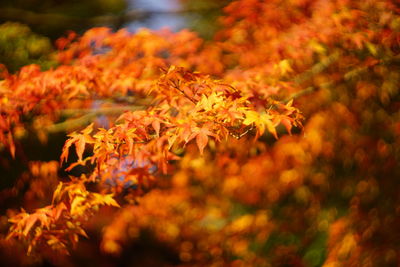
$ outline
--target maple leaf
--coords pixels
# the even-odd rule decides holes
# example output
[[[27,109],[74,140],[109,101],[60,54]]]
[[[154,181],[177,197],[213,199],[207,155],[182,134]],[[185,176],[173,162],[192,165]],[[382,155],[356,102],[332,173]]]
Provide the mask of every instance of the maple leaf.
[[[64,183],[63,182],[59,182],[59,183],[53,193],[52,204],[54,204],[54,203],[59,201],[61,197],[62,191],[61,191],[63,188]]]
[[[218,137],[215,134],[209,130],[210,124],[207,124],[202,127],[203,128],[198,128],[196,127],[193,132],[187,140],[187,142],[188,142],[193,139],[196,138],[196,143],[202,156],[204,149],[206,146],[208,142],[208,136],[212,136],[216,138]]]
[[[160,121],[158,119],[154,119],[153,123],[152,121],[152,126],[156,132],[156,135],[159,136],[160,128]]]
[[[182,140],[186,143],[188,143],[193,137],[191,138],[192,133],[193,135],[193,129],[197,127],[193,125],[195,124],[187,123],[183,123],[185,124],[180,125],[181,131],[180,130],[181,134],[180,133],[181,140]]]
[[[281,122],[284,126],[289,134],[290,135],[292,135],[291,131],[292,127],[292,124],[289,119],[285,118],[284,117],[281,121]]]
[[[81,134],[73,133],[69,135],[71,138],[67,140],[63,148],[62,153],[60,159],[61,163],[65,161],[67,161],[69,153],[69,148],[73,145],[71,144],[75,144],[76,152],[79,162],[82,162],[82,158],[85,148],[86,143],[94,143],[94,141],[90,134],[93,130],[93,127],[94,123],[91,123],[91,124],[81,131]]]
[[[86,202],[86,198],[82,196],[77,196],[72,200],[71,204],[71,208],[70,211],[71,215],[81,215],[84,211],[85,213],[86,207],[85,209],[86,205],[84,203]]]
[[[67,209],[66,205],[62,202],[61,203],[57,205],[57,206],[53,208],[53,212],[52,217],[56,220],[58,220],[59,219],[61,215],[64,210],[68,210]]]
[[[210,96],[207,97],[207,96],[203,94],[200,101],[199,102],[198,101],[196,105],[198,109],[203,109],[206,111],[210,111],[216,108],[215,106],[220,106],[224,104],[223,99],[222,93],[217,93],[213,92]]]
[[[209,135],[213,135],[213,133],[212,133],[207,130],[203,130],[203,127],[199,132],[196,137],[196,143],[199,149],[201,156],[203,153],[204,149],[206,146],[208,142],[208,137]]]
[[[40,223],[39,227],[45,226],[48,230],[50,226],[50,220],[49,216],[50,214],[50,210],[46,207],[41,209],[36,210],[36,212],[32,214],[29,214],[22,210],[22,212],[11,218],[9,221],[16,224],[14,231],[15,232],[21,231],[23,236],[27,236],[31,230],[34,225],[38,222]],[[9,236],[11,236],[13,232],[12,233],[11,231]]]
[[[65,143],[63,147],[62,152],[60,157],[60,161],[61,165],[62,163],[67,161],[68,159],[69,153],[69,149],[74,142],[74,139],[68,139]]]
[[[78,234],[87,238],[89,238],[89,237],[85,231],[80,226],[76,226],[75,229],[75,230]]]
[[[260,113],[253,110],[248,110],[250,111],[245,111],[245,118],[243,122],[244,125],[249,125],[254,124],[256,127],[258,131],[257,130],[257,135],[262,136],[265,131],[265,127],[275,138],[279,138],[277,136],[276,128],[275,130],[276,125],[272,122],[272,116],[268,114],[265,112],[260,112]]]
[[[178,138],[178,135],[173,133],[170,131],[169,131],[167,136],[168,140],[168,149],[172,149],[171,148],[174,144],[175,143],[177,138]]]
[[[120,206],[115,200],[113,197],[113,194],[104,194],[93,193],[94,199],[94,203],[103,205],[107,205],[116,207],[120,207]]]

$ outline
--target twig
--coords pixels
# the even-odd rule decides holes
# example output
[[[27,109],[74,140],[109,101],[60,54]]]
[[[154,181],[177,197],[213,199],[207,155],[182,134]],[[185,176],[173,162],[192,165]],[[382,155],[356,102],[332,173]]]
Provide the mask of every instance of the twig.
[[[47,133],[69,132],[83,126],[89,124],[96,117],[100,115],[116,115],[128,111],[142,110],[146,108],[145,106],[117,106],[119,107],[114,107],[95,109],[65,109],[60,111],[60,114],[68,117],[76,115],[85,114],[80,117],[74,119],[70,119],[63,122],[51,125],[46,128]]]
[[[134,105],[136,106],[124,106],[110,107],[95,109],[97,108],[89,109],[65,109],[60,111],[60,115],[70,117],[75,115],[86,114],[91,113],[89,114],[98,115],[112,115],[121,113],[125,111],[129,111],[142,110],[146,108],[146,106],[138,106]]]
[[[340,57],[340,52],[338,51],[333,52],[333,53],[323,60],[314,65],[308,70],[300,74],[293,78],[293,82],[297,84],[300,84],[310,79],[317,74],[320,73],[326,69],[332,64],[336,62]],[[317,88],[312,86],[310,86],[303,90],[297,92],[291,95],[285,99],[281,101],[285,104],[289,102],[289,101],[311,93],[317,90]],[[332,83],[326,83],[320,86],[321,87],[327,87],[332,85]]]
[[[75,119],[68,120],[61,123],[54,124],[50,126],[49,125],[46,129],[48,133],[69,132],[82,126],[90,123],[97,115],[94,113],[90,113]]]
[[[308,80],[312,77],[328,68],[330,65],[337,61],[340,57],[340,53],[337,51],[333,52],[333,53],[323,60],[314,65],[308,70],[300,74],[293,78],[293,81],[298,84],[300,84]]]
[[[287,104],[290,100],[298,98],[304,95],[309,94],[316,90],[316,88],[314,87],[309,87],[305,89],[298,92],[294,93],[285,99],[280,102],[284,102],[282,103]]]
[[[298,92],[294,93],[285,99],[281,101],[282,103],[287,104],[290,100],[295,99],[300,97],[311,93],[317,90],[318,88],[316,87],[310,86],[305,89]],[[335,83],[331,82],[327,82],[320,85],[319,84],[319,88],[327,88],[332,86]]]

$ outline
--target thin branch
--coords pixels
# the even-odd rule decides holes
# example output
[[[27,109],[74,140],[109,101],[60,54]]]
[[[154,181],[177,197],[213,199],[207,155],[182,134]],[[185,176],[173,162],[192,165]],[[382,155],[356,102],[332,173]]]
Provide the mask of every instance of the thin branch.
[[[300,74],[293,78],[293,82],[297,84],[300,84],[310,79],[317,74],[321,73],[323,71],[338,60],[339,60],[340,56],[340,52],[339,51],[335,51],[326,58],[312,66],[310,69]],[[317,90],[317,88],[312,86],[310,86],[303,90],[294,93],[285,99],[281,101],[285,104],[289,102],[289,101],[311,93]],[[327,87],[332,85],[332,83],[326,83],[320,86],[321,87]],[[346,73],[345,76],[347,75]]]
[[[191,97],[186,94],[182,89],[181,90],[178,84],[177,86],[174,82],[173,88],[174,88],[184,95],[185,99],[186,98],[196,105],[197,105],[197,102],[199,101],[197,101]]]
[[[84,115],[78,118],[69,120],[49,126],[46,129],[48,133],[69,132],[70,132],[84,125],[88,125],[97,115],[93,113],[92,113]]]
[[[340,58],[340,53],[339,51],[335,51],[326,58],[314,65],[308,70],[300,74],[293,78],[293,81],[298,84],[300,84],[310,79],[315,75],[320,73],[326,69]]]
[[[124,106],[110,107],[95,109],[97,108],[89,109],[64,109],[60,111],[60,115],[69,117],[82,114],[92,114],[97,116],[98,115],[113,115],[121,113],[125,111],[127,111],[144,110],[147,106],[139,106],[133,105],[135,106]]]
[[[315,91],[316,89],[317,88],[311,86],[305,89],[292,94],[288,97],[280,102],[284,102],[282,103],[286,104],[293,99],[295,99],[301,97],[301,96],[309,94]]]
[[[74,119],[70,119],[63,122],[51,125],[46,128],[47,133],[69,132],[85,125],[87,125],[93,121],[97,116],[104,115],[117,115],[122,113],[126,111],[130,111],[143,110],[147,107],[144,106],[122,106],[117,107],[113,107],[96,109],[65,109],[60,111],[61,115],[69,117],[77,115],[86,114]]]
[[[298,98],[302,96],[310,94],[318,89],[317,87],[311,86],[305,89],[292,94],[288,97],[280,102],[287,104],[290,100]],[[333,84],[332,82],[328,82],[320,85],[319,88],[327,88],[332,86]]]
[[[309,70],[296,76],[293,80],[295,83],[299,84],[309,79],[313,76],[323,71],[339,59],[340,54],[339,52],[335,52],[329,56],[325,60],[320,62],[316,64]],[[370,66],[362,66],[353,69],[347,72],[343,76],[343,80],[348,81],[356,77],[358,77],[362,74],[367,72]],[[310,86],[305,89],[295,93],[291,95],[282,101],[284,104],[288,103],[291,99],[295,99],[300,97],[311,93],[317,90],[317,87]],[[396,56],[397,57],[386,59],[382,59],[378,64],[386,65],[389,64],[400,64],[400,57]],[[331,82],[330,82],[319,85],[320,88],[325,88],[330,87],[334,84]]]

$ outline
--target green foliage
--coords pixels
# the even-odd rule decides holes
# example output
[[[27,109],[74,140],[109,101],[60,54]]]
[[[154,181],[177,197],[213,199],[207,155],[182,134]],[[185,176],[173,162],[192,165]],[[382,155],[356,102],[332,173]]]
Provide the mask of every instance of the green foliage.
[[[104,25],[117,27],[125,21],[120,16],[125,11],[127,4],[125,0],[87,0],[83,1],[77,0],[30,0],[28,1],[24,0],[16,1],[4,0],[0,8],[0,24],[8,21],[19,22],[28,25],[35,32],[51,38],[54,40],[71,30],[80,32],[95,26]]]
[[[126,7],[126,0],[87,0],[83,1],[77,0],[33,0],[25,1],[27,0],[13,1],[5,0],[2,7],[10,7],[14,8],[27,10],[40,13],[53,13],[66,15],[78,17],[93,16],[101,14],[117,13],[123,11]]]
[[[222,0],[218,1],[206,0],[181,0],[182,5],[184,10],[188,10],[189,12],[186,17],[188,18],[188,23],[186,27],[198,33],[202,37],[206,39],[212,39],[217,31],[219,30],[220,25],[218,22],[219,18],[222,14],[222,8],[232,1],[230,0]]]
[[[13,72],[26,65],[33,64],[38,64],[44,69],[48,69],[57,64],[51,58],[51,53],[53,52],[53,48],[49,39],[43,36],[33,33],[28,26],[18,23],[8,22],[0,25],[0,63],[5,64],[10,71]]]

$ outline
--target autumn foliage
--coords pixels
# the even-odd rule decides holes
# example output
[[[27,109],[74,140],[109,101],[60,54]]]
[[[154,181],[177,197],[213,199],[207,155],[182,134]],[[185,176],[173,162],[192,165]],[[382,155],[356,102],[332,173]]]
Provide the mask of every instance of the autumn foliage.
[[[81,36],[71,33],[56,42],[58,67],[43,72],[38,65],[27,65],[13,75],[3,68],[0,84],[0,141],[3,154],[10,153],[15,161],[25,159],[23,139],[34,134],[43,144],[55,133],[64,132],[68,135],[58,161],[42,162],[27,159],[27,169],[11,188],[4,189],[0,194],[2,199],[23,198],[21,210],[7,209],[6,231],[0,236],[4,257],[21,252],[21,246],[27,254],[18,264],[31,264],[46,261],[59,265],[73,264],[74,255],[86,249],[81,244],[96,236],[99,242],[92,241],[100,253],[116,259],[145,237],[167,248],[172,258],[145,259],[148,266],[396,266],[400,261],[399,246],[400,200],[399,196],[400,158],[400,101],[399,97],[400,67],[400,7],[395,0],[268,0],[238,0],[225,7],[220,30],[211,42],[203,40],[194,33],[186,30],[178,32],[141,30],[133,34],[123,29],[116,32],[106,28],[93,28]]]

